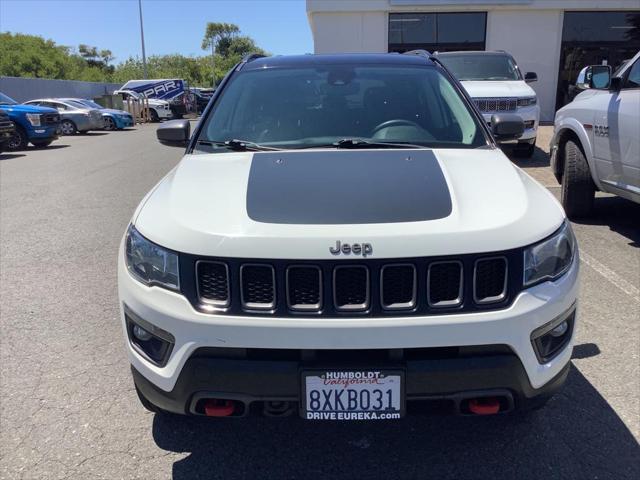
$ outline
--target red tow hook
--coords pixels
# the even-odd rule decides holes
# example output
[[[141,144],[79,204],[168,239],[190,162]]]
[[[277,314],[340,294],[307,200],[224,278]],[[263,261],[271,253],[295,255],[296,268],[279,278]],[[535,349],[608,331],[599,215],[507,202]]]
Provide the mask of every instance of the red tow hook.
[[[232,415],[235,409],[235,403],[231,400],[211,399],[204,402],[204,409],[206,416],[215,417],[224,417]]]
[[[481,398],[470,399],[468,405],[469,405],[469,409],[473,414],[480,415],[490,415],[498,413],[500,409],[500,403],[498,398],[492,397],[487,397]]]

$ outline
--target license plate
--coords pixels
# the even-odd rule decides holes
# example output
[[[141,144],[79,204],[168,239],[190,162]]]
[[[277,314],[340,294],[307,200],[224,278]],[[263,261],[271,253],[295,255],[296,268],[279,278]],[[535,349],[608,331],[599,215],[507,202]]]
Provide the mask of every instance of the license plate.
[[[309,420],[333,420],[337,421],[360,420],[379,420],[400,419],[404,413],[404,406],[403,371],[358,370],[348,371],[323,370],[319,371],[306,371],[302,373],[303,400],[302,417]]]

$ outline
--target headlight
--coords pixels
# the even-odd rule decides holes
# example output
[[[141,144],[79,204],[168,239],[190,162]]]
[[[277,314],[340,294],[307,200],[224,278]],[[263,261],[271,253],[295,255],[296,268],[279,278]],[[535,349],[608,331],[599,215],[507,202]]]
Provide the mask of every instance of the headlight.
[[[524,107],[533,105],[537,104],[537,97],[533,96],[535,97],[524,98],[518,99],[518,106],[520,107]]]
[[[26,116],[27,120],[29,121],[32,126],[41,126],[41,118],[40,114],[27,113]]]
[[[568,271],[572,263],[577,250],[577,245],[575,237],[568,222],[565,222],[561,228],[551,237],[539,243],[528,248],[524,252],[524,285],[529,286],[543,281],[556,279]]]
[[[133,226],[130,226],[126,238],[126,263],[129,270],[133,276],[146,285],[158,285],[173,290],[180,291],[178,257],[176,254],[157,245],[144,238]]]

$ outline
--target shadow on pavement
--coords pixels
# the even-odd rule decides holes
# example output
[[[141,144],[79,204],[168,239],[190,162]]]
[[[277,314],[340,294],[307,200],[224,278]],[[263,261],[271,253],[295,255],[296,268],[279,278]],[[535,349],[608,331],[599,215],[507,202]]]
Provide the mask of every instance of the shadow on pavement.
[[[589,218],[573,220],[574,223],[585,225],[596,225],[607,226],[613,231],[622,235],[630,240],[630,245],[640,249],[640,225],[638,221],[640,218],[640,205],[620,197],[614,196],[601,196],[597,195],[594,202],[594,207],[592,215]]]
[[[173,464],[173,478],[178,480],[205,478],[374,478],[454,478],[458,479],[505,478],[552,478],[573,479],[600,478],[640,478],[640,446],[616,413],[577,369],[572,367],[565,388],[542,409],[526,414],[489,417],[444,417],[432,416],[410,417],[396,423],[307,423],[296,417],[277,419],[264,418],[218,419],[156,415],[153,424],[153,437],[158,446],[164,450],[190,454]]]
[[[25,154],[24,154],[4,153],[1,153],[0,156],[0,161],[13,159],[14,158],[23,157],[27,155]]]
[[[517,156],[512,150],[505,147],[503,151],[509,158],[513,163],[522,168],[541,167],[548,167],[550,164],[550,159],[548,153],[543,150],[540,147],[536,146],[533,155],[529,158],[525,158]]]

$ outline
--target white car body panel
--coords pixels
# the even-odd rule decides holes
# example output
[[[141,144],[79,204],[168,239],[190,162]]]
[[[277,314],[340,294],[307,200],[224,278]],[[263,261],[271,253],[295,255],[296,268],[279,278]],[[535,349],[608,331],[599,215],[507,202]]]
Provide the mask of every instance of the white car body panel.
[[[557,151],[561,137],[566,130],[570,130],[578,136],[591,172],[592,178],[599,190],[619,195],[636,202],[640,203],[640,129],[640,88],[624,88],[616,93],[608,90],[588,89],[576,96],[575,100],[557,111],[554,126],[554,136],[551,142],[552,164],[557,171]],[[636,62],[640,62],[640,52],[618,73],[622,77]]]
[[[339,239],[345,242],[367,242],[373,244],[373,257],[392,258],[488,252],[515,248],[534,243],[551,234],[562,224],[564,217],[563,209],[550,193],[509,161],[499,149],[467,150],[442,150],[434,151],[449,187],[454,211],[445,218],[430,221],[383,224],[329,225],[301,225],[262,223],[254,221],[247,215],[246,196],[248,177],[253,156],[261,154],[249,152],[189,155],[160,183],[146,200],[134,223],[141,234],[157,244],[176,251],[211,256],[314,259],[333,258],[328,249]],[[473,242],[469,242],[467,234],[473,234]]]

